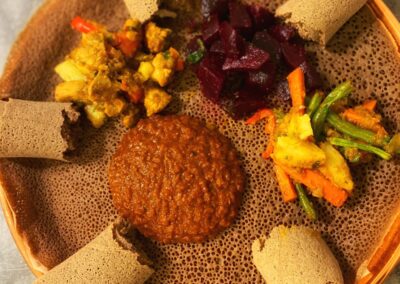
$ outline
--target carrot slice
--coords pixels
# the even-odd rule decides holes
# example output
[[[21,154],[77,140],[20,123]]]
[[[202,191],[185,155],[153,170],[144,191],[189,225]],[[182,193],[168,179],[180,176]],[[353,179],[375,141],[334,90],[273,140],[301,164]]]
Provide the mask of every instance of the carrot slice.
[[[370,100],[365,102],[364,102],[362,106],[366,109],[372,112],[375,110],[377,103],[377,101],[375,100]]]
[[[274,143],[271,141],[273,140],[270,136],[267,146],[266,150],[262,153],[262,158],[267,159],[269,159],[271,156],[274,150]]]
[[[348,196],[347,192],[336,185],[323,176],[320,172],[316,170],[304,169],[300,170],[279,164],[278,164],[293,180],[299,183],[303,184],[312,192],[322,190],[322,194],[324,198],[333,205],[337,207],[341,207],[345,202],[347,200]]]
[[[261,120],[266,118],[272,115],[273,115],[273,111],[270,109],[262,109],[258,111],[251,117],[246,121],[246,125],[251,125],[255,124]]]
[[[305,81],[304,77],[304,73],[300,67],[299,67],[293,71],[287,78],[289,86],[290,93],[292,101],[292,107],[297,111],[302,114],[304,114],[305,108],[305,102],[304,104],[306,94]]]
[[[268,116],[268,118],[267,122],[265,126],[265,132],[268,136],[269,134],[269,138],[266,150],[262,153],[262,157],[265,159],[269,159],[273,152],[274,148],[275,141],[273,136],[275,131],[276,125],[276,121],[275,116],[272,112],[272,115]]]
[[[88,33],[96,30],[97,28],[96,26],[89,22],[78,16],[76,16],[71,22],[71,26],[76,30],[83,33]]]
[[[297,193],[292,182],[291,182],[290,178],[283,169],[279,166],[275,164],[275,170],[277,181],[283,197],[284,202],[289,202],[293,201],[297,199]]]
[[[386,130],[384,128],[380,123],[380,119],[379,118],[372,115],[365,111],[364,112],[360,111],[360,107],[355,109],[351,108],[350,109],[346,109],[342,114],[343,118],[352,123],[365,129],[371,130],[375,132],[384,136],[388,135],[387,134]]]

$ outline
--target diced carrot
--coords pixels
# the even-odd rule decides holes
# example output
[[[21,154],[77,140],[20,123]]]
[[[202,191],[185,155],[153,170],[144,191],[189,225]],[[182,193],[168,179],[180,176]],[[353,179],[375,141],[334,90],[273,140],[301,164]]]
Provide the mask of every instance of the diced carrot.
[[[141,38],[139,33],[134,33],[134,38],[130,38],[127,34],[128,32],[123,31],[116,33],[116,40],[118,47],[125,56],[129,57],[133,57],[139,49],[141,45]]]
[[[268,116],[267,122],[265,126],[265,132],[268,136],[269,134],[269,138],[266,150],[262,153],[262,157],[265,159],[269,159],[274,150],[275,143],[274,138],[274,134],[276,126],[276,119],[274,114],[272,112],[272,115]]]
[[[276,165],[274,166],[275,170],[277,181],[283,197],[284,202],[289,202],[293,201],[297,199],[297,193],[292,182],[291,182],[290,178],[286,173],[280,166]]]
[[[276,119],[274,113],[272,112],[273,113],[269,115],[267,119],[267,122],[265,126],[265,131],[267,135],[273,135],[274,132],[276,127]]]
[[[311,192],[316,191],[322,190],[322,194],[325,199],[333,205],[337,207],[341,207],[345,202],[347,200],[348,196],[347,192],[331,182],[326,178],[317,170],[304,169],[300,170],[278,164],[293,180],[297,182],[305,185]]]
[[[185,62],[180,56],[177,60],[175,68],[176,71],[183,71],[185,67]]]
[[[365,102],[364,102],[362,106],[366,109],[372,112],[375,110],[377,103],[377,101],[375,100],[369,100]]]
[[[304,73],[300,67],[299,67],[293,71],[287,78],[289,86],[290,93],[292,101],[292,107],[298,112],[302,114],[304,114],[305,108],[305,101],[306,91],[305,84]]]
[[[272,115],[273,115],[273,111],[269,109],[262,109],[258,111],[251,117],[246,121],[246,125],[251,125],[255,124],[261,120],[266,118]]]
[[[97,30],[97,27],[91,23],[85,20],[78,16],[76,16],[71,22],[71,26],[76,30],[83,33],[88,33]]]
[[[390,229],[383,239],[382,244],[377,250],[372,257],[367,266],[368,270],[374,274],[380,271],[390,258],[392,255],[395,248],[399,246],[400,242],[400,215],[398,215]]]

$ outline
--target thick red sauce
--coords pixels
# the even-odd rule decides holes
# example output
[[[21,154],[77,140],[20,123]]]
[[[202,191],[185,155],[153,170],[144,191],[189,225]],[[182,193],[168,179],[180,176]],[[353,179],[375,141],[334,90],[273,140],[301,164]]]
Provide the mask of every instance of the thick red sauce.
[[[111,162],[109,170],[109,182],[114,203],[120,214],[129,220],[144,235],[164,243],[191,242],[200,242],[220,232],[231,224],[237,214],[244,185],[244,175],[240,166],[236,151],[229,140],[216,131],[208,129],[199,120],[186,116],[156,116],[142,121],[124,136]]]

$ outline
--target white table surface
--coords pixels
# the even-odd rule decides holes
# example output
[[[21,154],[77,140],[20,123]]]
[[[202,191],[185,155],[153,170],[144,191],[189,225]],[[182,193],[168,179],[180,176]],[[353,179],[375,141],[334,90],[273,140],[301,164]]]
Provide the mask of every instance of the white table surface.
[[[0,0],[0,70],[2,71],[10,46],[19,32],[43,0]],[[21,257],[11,236],[2,213],[0,213],[0,284],[24,284],[33,282],[34,277]],[[388,4],[400,19],[400,0],[386,0]],[[400,284],[400,267],[386,282],[386,284]]]

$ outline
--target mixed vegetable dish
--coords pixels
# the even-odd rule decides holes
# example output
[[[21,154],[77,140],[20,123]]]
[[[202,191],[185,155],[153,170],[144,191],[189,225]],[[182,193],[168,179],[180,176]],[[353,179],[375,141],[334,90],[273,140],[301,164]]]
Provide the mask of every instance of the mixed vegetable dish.
[[[310,200],[307,196],[303,186],[315,197],[323,198],[336,207],[342,206],[354,190],[354,185],[349,164],[364,163],[370,161],[373,155],[385,160],[390,160],[395,155],[400,153],[400,134],[390,136],[381,123],[382,118],[376,111],[377,100],[366,101],[361,105],[353,107],[348,107],[348,99],[353,90],[351,82],[347,81],[339,85],[326,96],[320,91],[316,91],[312,96],[306,96],[304,71],[299,67],[287,76],[291,96],[292,106],[288,114],[278,109],[262,109],[249,118],[246,123],[251,126],[262,120],[266,120],[265,132],[269,136],[267,148],[262,154],[263,159],[273,159],[277,181],[285,202],[290,202],[298,199],[310,219],[314,220],[318,217]]]
[[[121,117],[123,125],[127,127],[133,126],[139,117],[143,105],[148,117],[161,111],[169,104],[172,98],[163,88],[171,82],[175,73],[184,70],[184,61],[177,50],[170,46],[169,40],[173,30],[160,27],[155,23],[151,21],[143,25],[139,21],[129,18],[118,32],[109,32],[103,25],[77,17],[71,23],[73,28],[82,33],[82,39],[79,45],[67,56],[65,60],[56,66],[55,71],[64,81],[57,86],[55,92],[55,100],[61,102],[74,102],[83,106],[87,117],[94,127],[98,128],[104,125],[107,118],[116,117]]]

